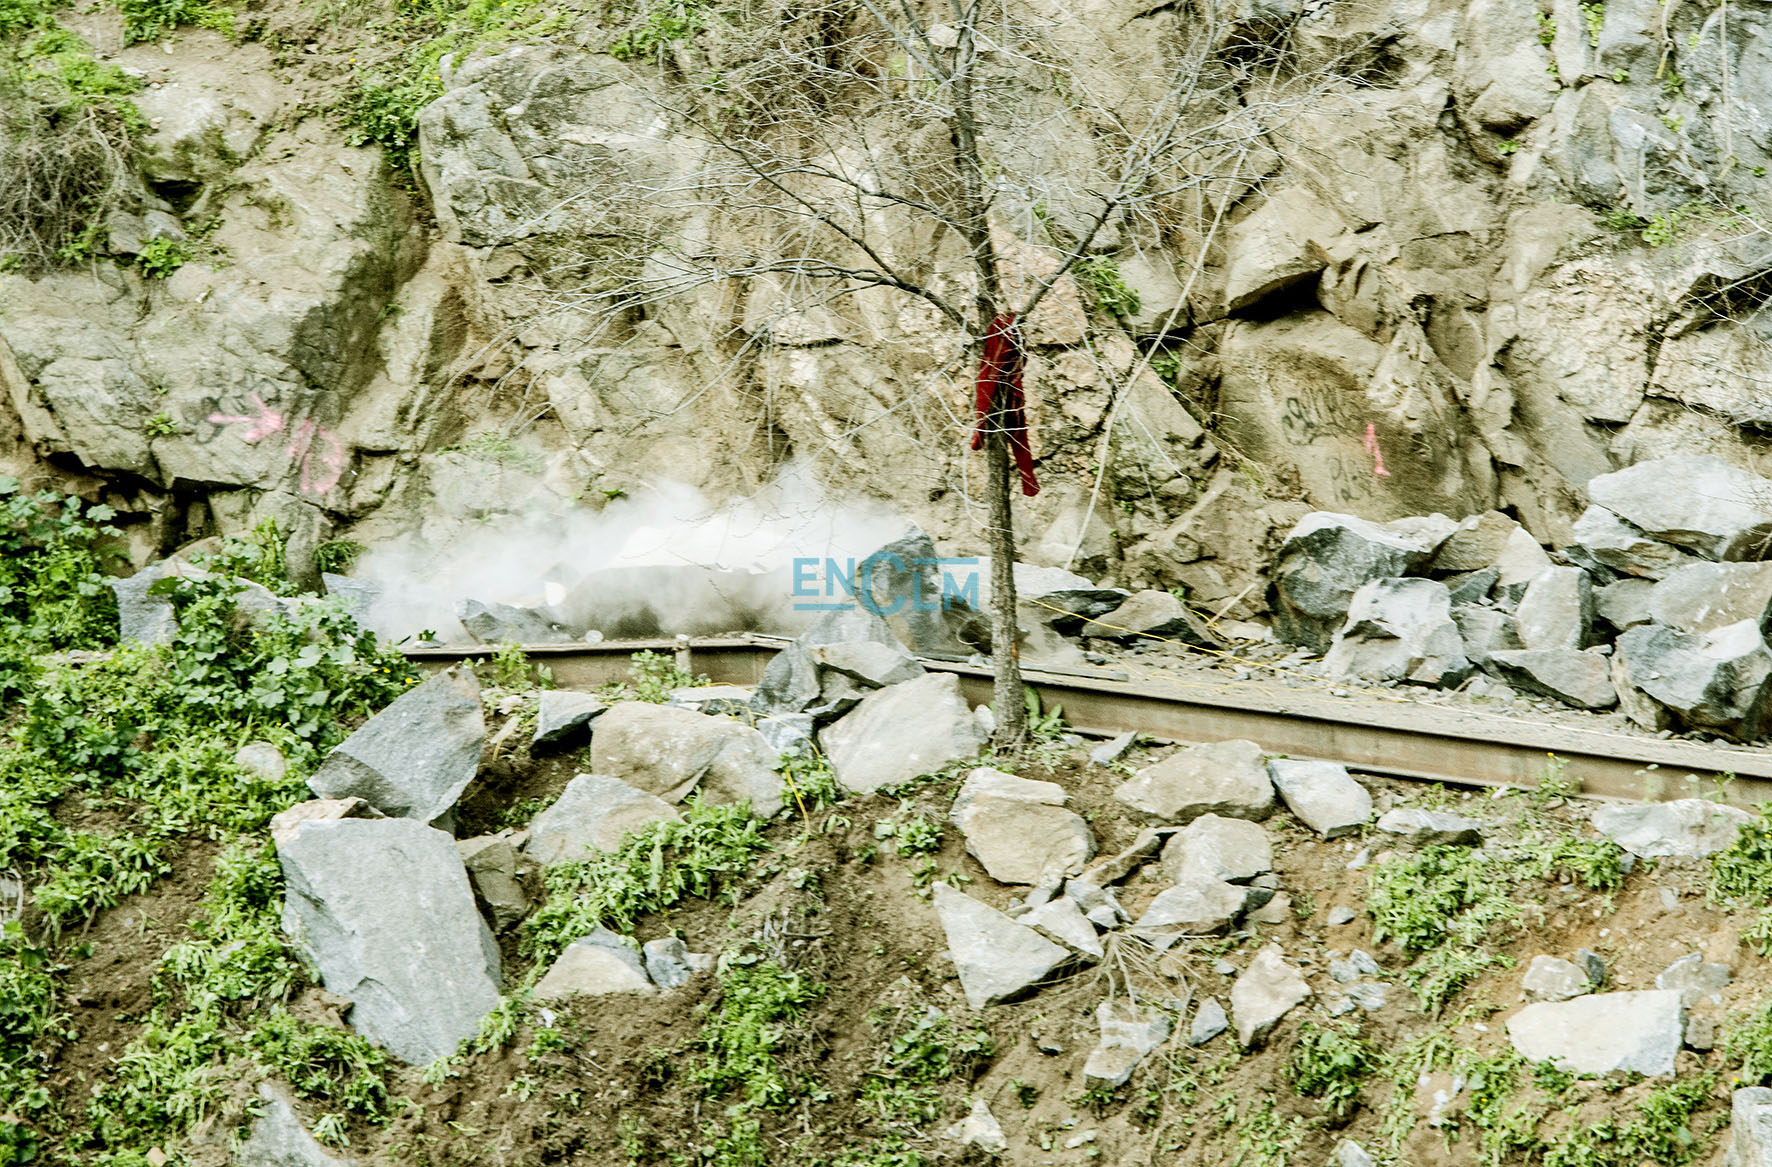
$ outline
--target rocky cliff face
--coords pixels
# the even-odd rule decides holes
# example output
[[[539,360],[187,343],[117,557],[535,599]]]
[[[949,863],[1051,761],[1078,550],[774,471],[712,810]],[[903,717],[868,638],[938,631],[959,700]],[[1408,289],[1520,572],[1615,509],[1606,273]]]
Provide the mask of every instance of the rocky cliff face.
[[[110,220],[100,259],[54,272],[0,274],[0,436],[16,473],[71,478],[132,512],[138,557],[276,517],[299,570],[325,538],[446,537],[453,526],[589,507],[672,480],[720,497],[750,492],[791,460],[806,465],[833,495],[886,500],[957,546],[978,546],[978,459],[964,452],[965,371],[959,331],[902,296],[828,300],[765,274],[663,296],[611,318],[596,295],[735,229],[738,193],[703,200],[699,212],[623,207],[606,192],[673,189],[699,172],[711,147],[691,116],[693,34],[656,59],[613,60],[596,35],[563,33],[443,60],[444,92],[422,112],[412,175],[314,113],[323,85],[301,52],[188,29],[165,43],[121,48],[98,22],[88,41],[142,77],[144,205]],[[1772,154],[1772,61],[1760,8],[1672,3],[1235,0],[1215,61],[1233,60],[1258,30],[1290,76],[1314,78],[1310,105],[1256,121],[1241,166],[1166,223],[1118,223],[1101,238],[1112,279],[1063,280],[1035,322],[1030,384],[1045,493],[1018,506],[1029,559],[1110,574],[1127,586],[1185,586],[1208,606],[1244,616],[1263,603],[1256,574],[1281,531],[1308,508],[1376,517],[1509,508],[1543,541],[1567,543],[1587,479],[1645,457],[1704,451],[1765,470],[1771,249],[1762,226]],[[1050,19],[1049,38],[1098,89],[1149,65],[1199,17],[1174,5],[1106,3]],[[1044,151],[1050,166],[1086,170],[1111,135],[1098,124],[1054,122],[1049,134],[986,142],[987,157]],[[196,258],[159,280],[125,263],[154,233],[195,235],[206,229]],[[964,256],[936,230],[903,262],[963,288]],[[1057,206],[996,225],[1011,252],[1068,211]],[[835,111],[821,133],[838,159],[855,124]]]

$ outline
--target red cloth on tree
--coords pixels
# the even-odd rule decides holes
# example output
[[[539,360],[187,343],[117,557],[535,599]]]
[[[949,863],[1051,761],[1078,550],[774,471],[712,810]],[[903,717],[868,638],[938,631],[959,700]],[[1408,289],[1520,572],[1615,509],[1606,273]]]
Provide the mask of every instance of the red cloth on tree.
[[[1031,449],[1028,442],[1023,385],[1025,353],[1015,314],[1002,312],[993,318],[987,333],[976,383],[976,405],[977,421],[971,443],[974,451],[982,447],[993,409],[1001,419],[1001,425],[1020,476],[1022,490],[1025,496],[1036,496],[1040,488],[1034,473]]]

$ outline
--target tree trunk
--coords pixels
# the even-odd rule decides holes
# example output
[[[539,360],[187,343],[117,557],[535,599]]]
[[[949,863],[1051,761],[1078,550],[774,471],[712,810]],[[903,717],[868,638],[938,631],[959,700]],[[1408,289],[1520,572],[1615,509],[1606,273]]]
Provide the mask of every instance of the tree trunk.
[[[1027,733],[1027,715],[1018,652],[1017,603],[1013,577],[1016,550],[1011,511],[1011,462],[1008,441],[997,410],[992,412],[987,433],[987,479],[985,491],[988,516],[988,544],[991,557],[990,605],[993,666],[993,709],[997,723],[992,743],[999,752],[1012,756],[1020,752]]]

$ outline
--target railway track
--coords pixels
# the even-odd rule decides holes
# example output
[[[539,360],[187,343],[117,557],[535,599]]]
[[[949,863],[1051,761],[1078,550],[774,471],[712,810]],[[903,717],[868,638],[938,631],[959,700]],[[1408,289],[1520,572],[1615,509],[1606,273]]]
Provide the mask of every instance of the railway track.
[[[1668,799],[1720,792],[1728,801],[1748,807],[1772,799],[1772,749],[1656,738],[1382,696],[1302,690],[1259,681],[1207,680],[1169,674],[1132,676],[1109,665],[1095,672],[1048,671],[1027,667],[1023,678],[1047,707],[1062,706],[1066,720],[1081,733],[1107,737],[1132,730],[1159,740],[1197,743],[1247,737],[1271,753],[1341,762],[1358,771],[1396,777],[1477,786],[1533,786],[1553,753],[1585,795],[1619,799]],[[754,685],[786,639],[751,634],[719,638],[677,638],[525,647],[531,660],[549,666],[562,687],[589,688],[627,677],[631,654],[650,651],[674,655],[679,666],[725,684]],[[990,668],[964,662],[924,658],[926,668],[956,674],[969,701],[988,704],[991,694]],[[497,647],[410,648],[406,655],[422,668],[439,669],[460,661],[492,657]]]

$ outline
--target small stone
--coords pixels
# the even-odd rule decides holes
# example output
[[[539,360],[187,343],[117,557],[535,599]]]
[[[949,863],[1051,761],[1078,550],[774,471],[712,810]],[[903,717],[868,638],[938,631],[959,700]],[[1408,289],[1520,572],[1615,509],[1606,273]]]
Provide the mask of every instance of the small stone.
[[[1086,1085],[1116,1088],[1128,1081],[1139,1062],[1169,1038],[1172,1026],[1167,1015],[1156,1010],[1133,1005],[1102,1002],[1095,1011],[1101,1039],[1089,1056],[1084,1069]]]
[[[1593,984],[1585,971],[1575,963],[1542,954],[1534,957],[1522,981],[1522,993],[1529,1001],[1550,1002],[1567,1000],[1589,992]]]
[[[1579,948],[1574,961],[1580,966],[1587,977],[1591,987],[1597,988],[1604,984],[1608,968],[1601,956],[1586,948]]]
[[[1118,760],[1135,742],[1137,734],[1133,732],[1127,732],[1119,735],[1107,742],[1093,748],[1090,753],[1090,759],[1095,765],[1105,767]]]
[[[966,1118],[946,1129],[944,1137],[963,1146],[975,1147],[984,1152],[993,1155],[1001,1154],[1008,1149],[1008,1142],[1000,1124],[993,1115],[984,1099],[975,1099]]]
[[[521,920],[530,908],[527,896],[517,877],[517,854],[509,839],[501,836],[483,836],[456,842],[456,846],[477,896],[491,914],[494,930],[502,932]]]
[[[315,799],[296,804],[274,815],[269,825],[269,831],[275,845],[281,847],[289,840],[303,822],[318,822],[351,819],[377,819],[383,817],[362,798],[349,797],[338,799]]]
[[[1360,982],[1347,986],[1346,993],[1349,999],[1367,1012],[1374,1012],[1383,1008],[1387,1003],[1389,986],[1381,982]]]
[[[1325,998],[1321,1007],[1326,1014],[1331,1017],[1339,1017],[1353,1012],[1358,1007],[1349,995],[1337,994]]]
[[[287,759],[275,745],[260,740],[243,745],[234,756],[234,764],[258,782],[269,785],[280,783],[287,774],[289,764]]]
[[[1479,821],[1449,812],[1430,811],[1414,808],[1395,808],[1381,816],[1376,825],[1379,830],[1404,836],[1417,843],[1479,845],[1482,841],[1482,825]]]
[[[1201,1046],[1227,1030],[1229,1023],[1227,1015],[1222,1005],[1214,997],[1206,997],[1196,1010],[1187,1039],[1190,1046]]]
[[[1248,913],[1247,919],[1255,923],[1277,926],[1290,922],[1293,912],[1293,900],[1289,894],[1278,891],[1271,900]]]
[[[668,990],[680,987],[690,981],[694,974],[686,944],[680,938],[668,937],[649,941],[642,945],[641,954],[647,976],[657,987]]]
[[[1691,1007],[1699,1004],[1708,998],[1713,1004],[1721,1004],[1721,992],[1732,982],[1732,968],[1727,964],[1705,962],[1700,953],[1692,953],[1675,961],[1655,979],[1656,988],[1680,991],[1685,1006]]]
[[[1268,764],[1269,774],[1276,790],[1294,815],[1326,839],[1355,832],[1370,819],[1373,809],[1371,794],[1350,776],[1345,766],[1335,763],[1293,759],[1273,759]]]
[[[1688,1048],[1701,1052],[1707,1052],[1715,1048],[1717,1035],[1717,1023],[1713,1018],[1703,1015],[1694,1015],[1688,1019],[1684,1041]]]
[[[1374,1161],[1371,1155],[1358,1144],[1350,1140],[1343,1139],[1338,1144],[1327,1167],[1374,1167]]]
[[[604,702],[590,694],[566,690],[549,690],[541,691],[538,706],[537,723],[531,746],[531,750],[563,749],[589,739],[589,725],[607,708]]]
[[[1326,922],[1331,926],[1341,926],[1352,922],[1357,918],[1357,914],[1350,908],[1343,905],[1337,905],[1330,908],[1326,917]]]
[[[599,929],[567,946],[535,987],[534,994],[538,999],[551,999],[575,995],[654,994],[657,990],[647,973],[643,957],[620,936],[605,929]]]
[[[1382,970],[1373,957],[1365,951],[1356,949],[1348,958],[1330,961],[1329,973],[1332,980],[1340,984],[1350,984],[1368,976],[1379,976]]]
[[[1252,1048],[1262,1042],[1285,1014],[1308,997],[1312,991],[1298,970],[1286,961],[1283,950],[1276,945],[1269,945],[1261,950],[1234,983],[1231,993],[1231,1011],[1235,1021],[1238,1041],[1246,1048]]]

